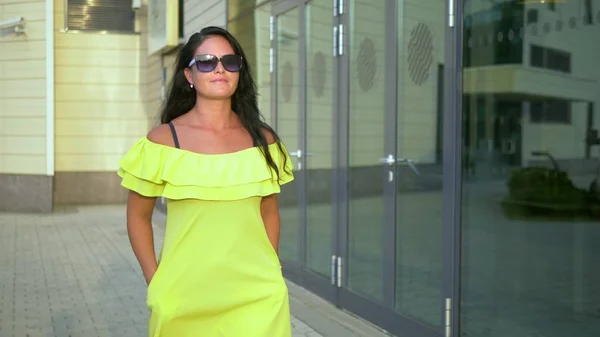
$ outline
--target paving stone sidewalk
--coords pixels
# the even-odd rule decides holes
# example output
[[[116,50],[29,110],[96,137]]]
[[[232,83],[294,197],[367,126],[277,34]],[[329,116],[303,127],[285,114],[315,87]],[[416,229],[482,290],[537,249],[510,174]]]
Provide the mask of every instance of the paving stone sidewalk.
[[[0,213],[0,337],[147,337],[147,321],[148,313],[145,303],[145,289],[140,271],[130,247],[125,226],[124,206],[100,206],[63,208],[51,214],[18,214]],[[292,323],[294,337],[323,337],[305,323],[294,317]],[[157,236],[161,237],[161,229],[157,227]]]

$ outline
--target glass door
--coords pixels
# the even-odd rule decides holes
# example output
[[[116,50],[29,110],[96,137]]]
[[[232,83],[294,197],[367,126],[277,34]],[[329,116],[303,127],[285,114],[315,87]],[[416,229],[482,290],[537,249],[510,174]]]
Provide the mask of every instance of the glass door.
[[[335,150],[333,144],[337,125],[334,121],[336,102],[333,83],[337,72],[332,54],[333,37],[331,33],[333,13],[332,0],[291,0],[277,3],[273,7],[273,41],[275,108],[275,124],[293,159],[296,181],[282,189],[280,208],[282,226],[280,251],[286,277],[310,289],[326,299],[334,301],[337,288],[333,286],[332,261],[335,241],[334,230],[334,179]]]
[[[293,265],[297,266],[301,263],[300,242],[302,237],[300,224],[303,218],[302,197],[303,193],[302,189],[304,177],[301,173],[303,164],[303,149],[304,139],[302,135],[303,127],[303,119],[300,86],[305,82],[302,78],[300,54],[301,42],[299,33],[301,14],[301,8],[296,6],[286,6],[272,17],[271,35],[272,53],[271,69],[274,73],[273,90],[275,119],[274,127],[289,151],[293,166],[295,181],[283,186],[279,198],[281,226],[279,252],[281,260],[287,264],[285,269],[289,269]]]
[[[280,250],[285,277],[340,306],[399,336],[439,337],[452,329],[455,286],[455,210],[457,171],[455,158],[458,134],[448,122],[457,120],[448,79],[456,78],[454,30],[449,25],[447,2],[439,0],[335,0],[285,0],[274,3],[271,30],[274,125],[291,153],[296,181],[283,187],[280,202],[282,230]],[[448,50],[446,41],[451,41],[452,50]]]
[[[386,31],[386,14],[388,7],[386,1],[350,0],[348,16],[352,17],[348,26],[349,44],[347,50],[341,50],[340,57],[347,55],[349,76],[348,117],[348,156],[347,160],[348,208],[347,249],[345,263],[347,290],[359,297],[374,303],[384,303],[385,259],[391,256],[391,252],[386,252],[384,242],[384,226],[390,210],[386,202],[390,197],[390,189],[384,180],[381,158],[390,151],[384,128],[388,125],[386,113],[392,96],[386,93],[386,84],[394,79],[395,74],[386,69],[387,55],[393,54],[393,43]]]
[[[305,252],[304,270],[307,278],[312,278],[314,282],[324,285],[327,288],[316,292],[329,294],[333,292],[332,285],[332,259],[335,244],[333,228],[335,224],[334,211],[334,175],[335,153],[334,140],[336,127],[335,118],[336,101],[334,81],[336,73],[336,61],[333,57],[333,34],[331,34],[333,23],[333,2],[329,0],[311,0],[304,3],[305,47],[302,53],[306,77],[305,88],[305,108],[306,164],[304,173],[306,185],[306,204],[305,232],[306,238],[304,246]]]
[[[446,49],[445,44],[446,27],[444,21],[446,10],[444,1],[435,0],[401,1],[396,2],[397,66],[395,73],[397,77],[396,105],[392,112],[395,119],[388,132],[394,133],[395,150],[387,157],[384,166],[388,176],[387,184],[393,187],[395,215],[390,235],[395,232],[394,293],[394,310],[401,315],[418,323],[420,328],[436,335],[442,333],[444,303],[442,293],[443,234],[444,176],[445,170],[442,150],[444,123],[444,78]]]
[[[455,222],[447,208],[452,199],[447,197],[453,185],[449,183],[453,169],[447,165],[448,141],[444,121],[448,119],[454,108],[444,103],[452,87],[444,86],[445,80],[455,67],[445,67],[455,58],[446,51],[446,40],[452,32],[448,25],[447,2],[439,0],[386,0],[382,1],[348,0],[342,14],[343,48],[340,54],[342,69],[341,83],[347,83],[343,118],[341,136],[347,143],[340,160],[343,172],[341,194],[343,200],[340,252],[342,268],[339,297],[341,306],[400,336],[442,336],[450,326],[453,286],[454,265],[453,254],[454,241],[444,241],[453,238]]]

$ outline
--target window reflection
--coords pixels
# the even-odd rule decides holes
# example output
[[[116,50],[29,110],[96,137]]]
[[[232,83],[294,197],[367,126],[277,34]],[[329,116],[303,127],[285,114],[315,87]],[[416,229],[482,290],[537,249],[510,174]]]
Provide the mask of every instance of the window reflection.
[[[600,269],[597,264],[600,253],[600,150],[598,105],[600,101],[600,68],[595,65],[600,56],[597,35],[600,31],[600,0],[557,2],[505,1],[495,5],[490,2],[469,2],[465,8],[463,63],[463,180],[461,332],[463,336],[527,337],[531,336],[560,337],[600,336]]]

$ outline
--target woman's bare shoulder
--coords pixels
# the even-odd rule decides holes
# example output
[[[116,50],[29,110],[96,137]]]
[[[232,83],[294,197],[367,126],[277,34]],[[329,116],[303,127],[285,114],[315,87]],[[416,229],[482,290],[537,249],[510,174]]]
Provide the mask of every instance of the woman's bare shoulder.
[[[148,132],[147,137],[148,140],[154,143],[173,147],[175,146],[173,137],[172,133],[168,124],[161,124]]]
[[[262,128],[263,135],[264,135],[269,145],[274,143],[276,142],[276,138],[274,133],[269,128],[263,127],[265,128]]]

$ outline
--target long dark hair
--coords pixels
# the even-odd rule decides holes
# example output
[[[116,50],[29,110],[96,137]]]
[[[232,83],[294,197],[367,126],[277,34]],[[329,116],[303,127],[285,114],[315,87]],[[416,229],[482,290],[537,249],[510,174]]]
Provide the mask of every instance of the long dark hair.
[[[251,70],[241,46],[237,40],[225,29],[213,26],[209,26],[192,35],[178,54],[173,77],[169,86],[168,96],[161,110],[160,119],[161,123],[166,124],[192,110],[196,103],[196,91],[190,87],[184,73],[195,54],[196,49],[209,37],[220,36],[227,40],[236,54],[242,56],[243,64],[240,72],[238,85],[232,97],[232,109],[238,116],[243,126],[251,136],[254,144],[260,147],[267,163],[277,173],[278,183],[280,179],[280,172],[269,151],[267,139],[263,133],[263,129],[272,133],[284,160],[284,171],[289,171],[286,167],[287,157],[282,148],[279,137],[276,133],[265,121],[258,108],[257,99],[257,90],[255,82],[251,75]]]

